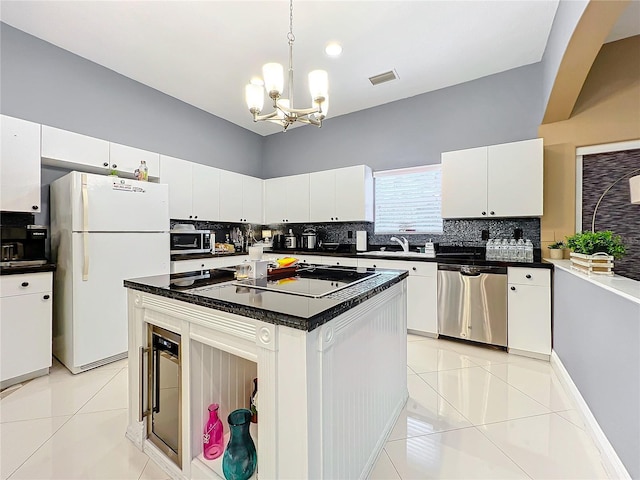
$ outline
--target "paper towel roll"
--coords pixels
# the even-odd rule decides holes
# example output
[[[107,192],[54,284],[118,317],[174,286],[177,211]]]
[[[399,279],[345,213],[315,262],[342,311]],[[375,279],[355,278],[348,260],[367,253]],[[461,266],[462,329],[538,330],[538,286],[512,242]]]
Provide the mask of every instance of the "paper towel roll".
[[[357,231],[356,234],[356,250],[359,251],[366,251],[367,249],[367,232],[365,231]]]

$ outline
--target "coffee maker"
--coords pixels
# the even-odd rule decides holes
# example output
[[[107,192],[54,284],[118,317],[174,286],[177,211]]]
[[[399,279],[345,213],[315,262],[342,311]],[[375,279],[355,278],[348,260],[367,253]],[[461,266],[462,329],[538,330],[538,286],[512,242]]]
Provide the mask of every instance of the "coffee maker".
[[[39,225],[28,225],[26,226],[0,226],[1,252],[0,260],[4,265],[11,264],[44,264],[48,262],[45,255],[45,246],[47,235],[47,227]]]

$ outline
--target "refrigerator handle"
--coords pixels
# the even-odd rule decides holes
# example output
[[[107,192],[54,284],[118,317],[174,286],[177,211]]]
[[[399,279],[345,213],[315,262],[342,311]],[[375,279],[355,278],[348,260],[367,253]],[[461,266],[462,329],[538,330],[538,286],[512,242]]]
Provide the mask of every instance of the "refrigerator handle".
[[[87,174],[82,174],[81,178],[82,188],[83,214],[83,223],[82,227],[83,235],[83,257],[84,255],[83,267],[82,280],[87,282],[89,273],[89,259],[88,248],[89,240],[87,231],[88,229],[88,197],[87,178]]]

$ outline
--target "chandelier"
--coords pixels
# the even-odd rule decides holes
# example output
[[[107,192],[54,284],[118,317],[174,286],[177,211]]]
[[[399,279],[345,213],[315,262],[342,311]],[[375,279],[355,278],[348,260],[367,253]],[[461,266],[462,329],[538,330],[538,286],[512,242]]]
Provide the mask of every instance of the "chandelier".
[[[308,76],[312,107],[300,109],[294,107],[293,99],[294,91],[293,64],[293,45],[295,38],[293,31],[293,0],[290,0],[290,16],[289,31],[287,35],[289,50],[289,61],[287,97],[283,98],[284,86],[284,77],[283,66],[278,63],[268,63],[263,66],[263,81],[253,82],[245,86],[245,96],[248,108],[252,115],[254,122],[267,121],[281,125],[285,131],[295,122],[315,125],[321,127],[328,110],[328,76],[325,70],[313,70]],[[264,103],[264,91],[266,91],[273,104],[274,111],[260,116]]]

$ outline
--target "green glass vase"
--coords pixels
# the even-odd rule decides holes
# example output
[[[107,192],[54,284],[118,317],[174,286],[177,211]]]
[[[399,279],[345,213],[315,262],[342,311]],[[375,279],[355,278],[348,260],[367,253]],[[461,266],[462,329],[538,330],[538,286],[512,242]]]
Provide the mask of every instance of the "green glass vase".
[[[251,411],[246,409],[239,409],[229,413],[228,420],[230,431],[230,437],[229,442],[224,452],[222,466],[224,476],[228,480],[246,480],[250,478],[255,471],[257,463],[257,455],[255,445],[250,435],[249,430],[250,422],[252,415]]]

